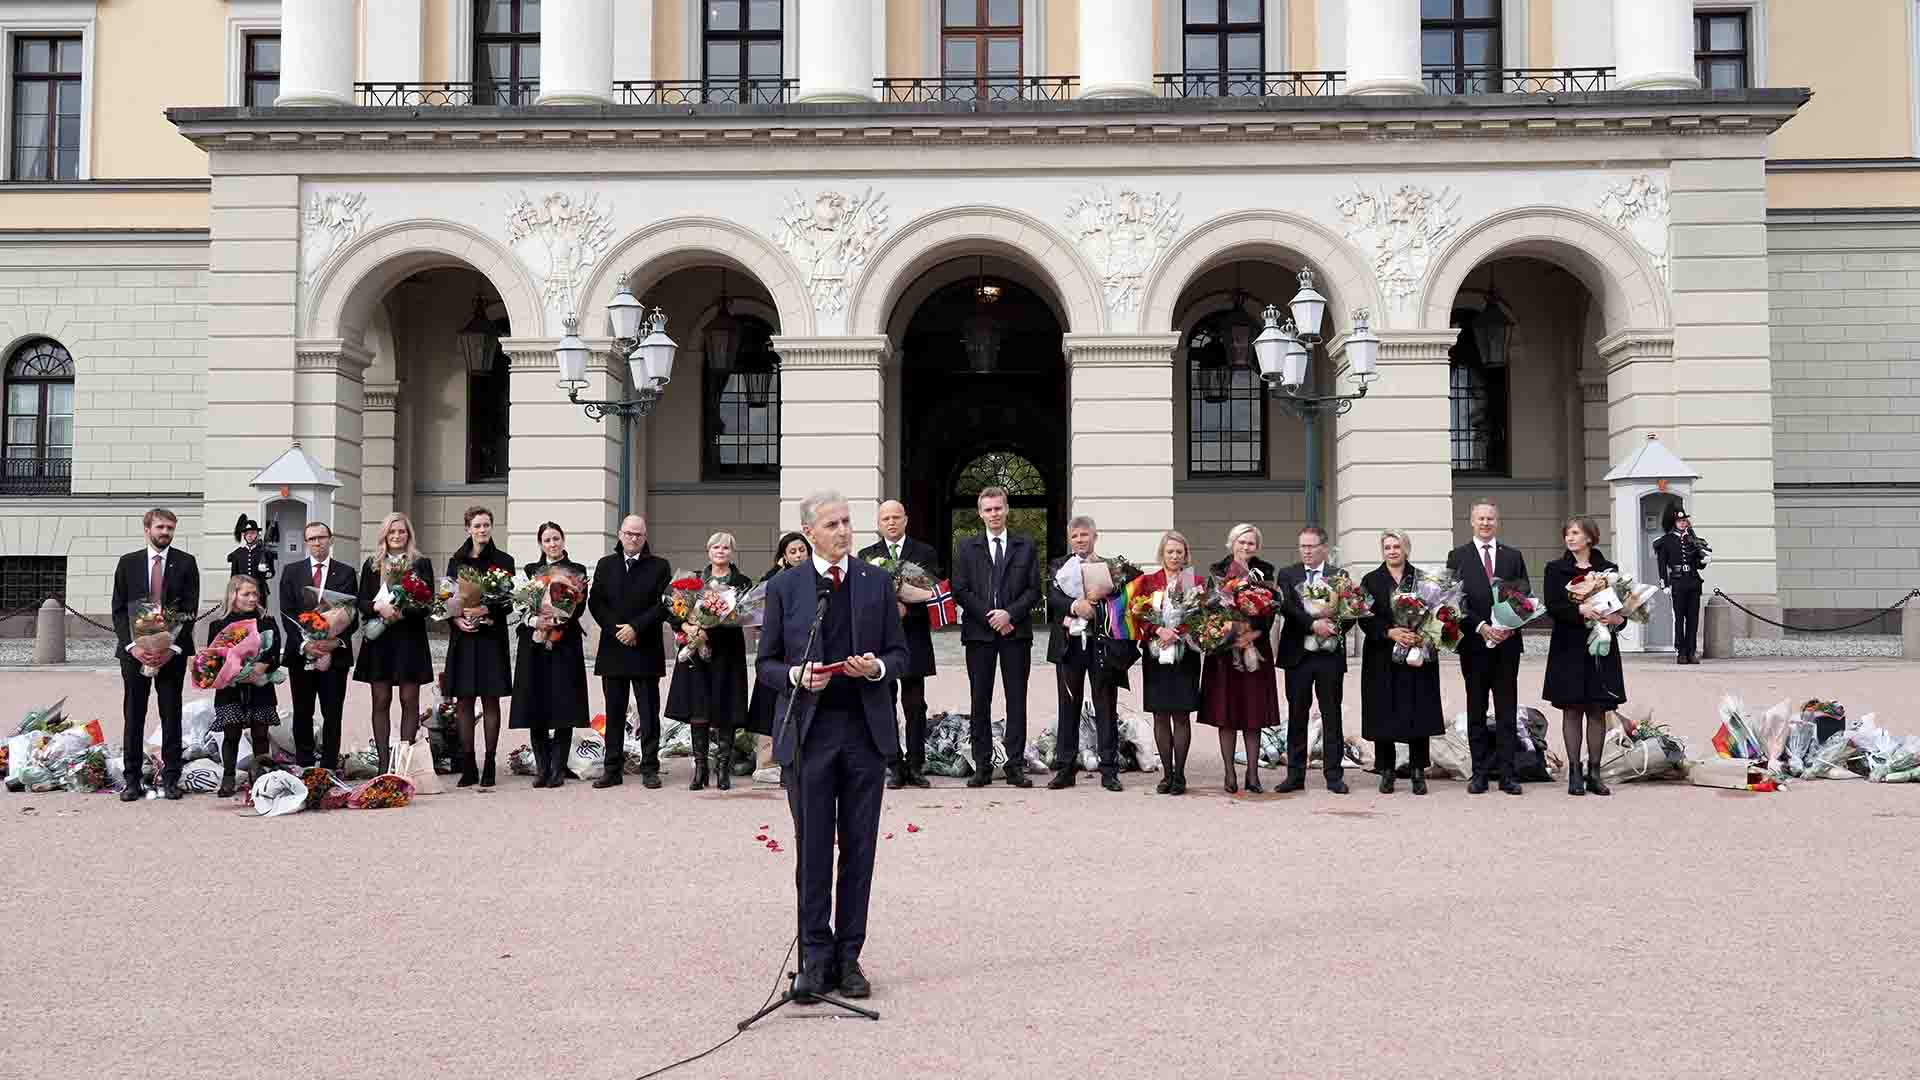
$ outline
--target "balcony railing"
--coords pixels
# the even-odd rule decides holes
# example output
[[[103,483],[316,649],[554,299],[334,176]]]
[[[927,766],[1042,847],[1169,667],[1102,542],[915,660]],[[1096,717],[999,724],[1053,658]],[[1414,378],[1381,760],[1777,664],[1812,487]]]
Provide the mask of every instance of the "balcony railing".
[[[0,471],[0,495],[63,495],[71,492],[72,461],[71,457],[7,457]]]
[[[614,83],[614,102],[625,105],[777,105],[791,102],[798,85],[798,79],[763,79],[715,80],[677,80],[623,81]]]
[[[1066,101],[1075,97],[1078,77],[1067,76],[972,77],[882,78],[873,80],[881,102],[891,103]]]
[[[1155,76],[1160,95],[1167,98],[1280,97],[1333,96],[1341,92],[1345,75],[1342,71],[1269,72],[1258,71],[1163,73]]]
[[[1495,70],[1490,69],[1461,71],[1454,68],[1430,68],[1423,73],[1428,93],[1440,95],[1523,94],[1556,94],[1598,92],[1611,88],[1615,69],[1611,67],[1589,68],[1525,69]]]
[[[354,84],[359,105],[374,107],[441,107],[478,105],[487,106],[534,105],[539,93],[539,82],[522,80],[481,80],[461,82],[412,83],[400,82],[363,82]]]

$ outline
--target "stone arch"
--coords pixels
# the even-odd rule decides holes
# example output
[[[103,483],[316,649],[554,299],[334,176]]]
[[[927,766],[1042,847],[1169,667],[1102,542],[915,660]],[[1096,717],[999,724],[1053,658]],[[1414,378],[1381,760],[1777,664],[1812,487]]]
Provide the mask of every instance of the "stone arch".
[[[499,293],[515,337],[538,337],[546,334],[539,289],[519,261],[505,248],[468,226],[442,220],[416,220],[392,224],[369,231],[326,262],[308,292],[304,339],[358,338],[373,309],[397,283],[420,271],[448,267],[470,268],[486,277]]]
[[[1414,308],[1424,328],[1442,330],[1449,328],[1454,300],[1470,272],[1490,260],[1503,257],[1532,257],[1557,265],[1574,275],[1600,301],[1607,334],[1632,328],[1653,329],[1669,327],[1672,320],[1666,283],[1657,268],[1632,239],[1592,215],[1559,206],[1528,206],[1500,212],[1468,228],[1437,256]]]
[[[1173,329],[1180,297],[1200,275],[1225,262],[1276,256],[1301,260],[1316,272],[1318,288],[1331,300],[1332,310],[1349,314],[1360,307],[1369,309],[1375,330],[1392,325],[1390,309],[1383,302],[1368,263],[1351,245],[1325,226],[1301,215],[1279,210],[1241,210],[1211,219],[1179,239],[1162,259],[1147,290],[1142,307],[1142,328],[1149,331]]]
[[[693,266],[719,263],[755,279],[771,296],[779,317],[779,333],[795,337],[814,334],[814,308],[799,269],[765,238],[740,225],[717,218],[681,217],[652,224],[624,238],[599,260],[582,294],[583,323],[601,333],[610,333],[604,310],[615,294],[621,274],[631,269],[639,272],[630,283],[637,297],[673,272]]]
[[[1098,277],[1065,238],[1037,218],[1021,212],[986,206],[961,206],[936,211],[911,222],[880,245],[870,258],[849,297],[847,332],[854,335],[880,335],[886,333],[892,310],[923,273],[963,251],[988,250],[1011,257],[1038,273],[1059,305],[1067,333],[1101,333],[1107,330],[1107,314]]]

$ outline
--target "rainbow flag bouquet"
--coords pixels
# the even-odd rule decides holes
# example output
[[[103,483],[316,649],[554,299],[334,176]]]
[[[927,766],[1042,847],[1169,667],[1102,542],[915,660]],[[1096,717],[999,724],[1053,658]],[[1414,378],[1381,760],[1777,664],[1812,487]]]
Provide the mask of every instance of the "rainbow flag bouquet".
[[[1147,656],[1155,662],[1166,665],[1179,664],[1191,642],[1192,624],[1201,609],[1204,593],[1199,581],[1193,574],[1183,574],[1167,579],[1161,588],[1149,588],[1150,576],[1136,578],[1126,586],[1123,603],[1112,605],[1114,613],[1122,622],[1121,632],[1115,635],[1142,642]],[[1162,643],[1157,632],[1163,628],[1172,630],[1179,636],[1171,642]]]

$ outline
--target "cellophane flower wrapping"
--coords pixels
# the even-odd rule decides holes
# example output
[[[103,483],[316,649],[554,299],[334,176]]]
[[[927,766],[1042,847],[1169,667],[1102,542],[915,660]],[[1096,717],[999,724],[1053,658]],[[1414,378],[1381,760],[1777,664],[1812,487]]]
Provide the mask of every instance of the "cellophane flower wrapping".
[[[1303,642],[1303,648],[1310,652],[1332,652],[1344,649],[1344,637],[1351,626],[1371,613],[1371,597],[1342,569],[1330,575],[1323,575],[1319,582],[1304,582],[1295,589],[1304,609],[1311,620],[1325,619],[1335,624],[1335,635],[1327,636],[1308,633]]]
[[[351,626],[356,615],[357,598],[352,595],[324,589],[315,590],[309,585],[308,590],[314,593],[314,606],[296,616],[296,624],[300,627],[304,642],[328,641],[337,638]],[[307,668],[313,671],[326,671],[330,669],[334,651],[329,651],[316,655],[308,654],[305,661]]]
[[[1395,626],[1414,630],[1422,638],[1419,643],[1410,647],[1396,643],[1393,650],[1393,661],[1418,668],[1434,660],[1440,651],[1456,651],[1462,635],[1459,620],[1462,589],[1457,578],[1447,572],[1422,572],[1417,573],[1413,589],[1391,593],[1392,614]]]
[[[51,705],[29,710],[24,716],[14,735],[37,731],[45,731],[49,733],[56,733],[68,726],[69,721],[64,717],[64,706],[67,699],[63,698]]]
[[[1622,725],[1609,728],[1604,739],[1599,776],[1604,782],[1615,783],[1645,780],[1685,780],[1687,775],[1688,746],[1684,738],[1673,734],[1664,724],[1658,723],[1650,713],[1647,718],[1634,721],[1622,715]]]
[[[1170,575],[1165,588],[1137,597],[1130,603],[1129,618],[1142,627],[1148,659],[1163,665],[1176,665],[1183,659],[1195,627],[1196,618],[1201,609],[1204,592],[1198,580],[1189,575]],[[1163,644],[1157,633],[1163,627],[1178,635],[1172,642]],[[1196,651],[1206,652],[1194,644]]]
[[[1496,600],[1491,610],[1489,619],[1498,629],[1517,630],[1545,615],[1546,608],[1543,602],[1530,594],[1519,585],[1495,579],[1492,590]]]
[[[135,648],[149,653],[167,651],[177,655],[181,652],[174,639],[185,619],[181,614],[152,601],[141,601],[135,605],[130,625],[131,645]],[[151,679],[158,674],[160,667],[142,662],[142,675]]]
[[[346,805],[353,809],[374,809],[403,807],[409,804],[414,794],[414,785],[406,778],[393,773],[384,773],[354,788]]]
[[[1237,670],[1251,672],[1260,670],[1263,661],[1256,644],[1240,647],[1233,645],[1232,640],[1241,630],[1250,628],[1254,619],[1272,615],[1277,600],[1273,585],[1261,573],[1235,560],[1220,576],[1208,582],[1208,595],[1203,604],[1202,628],[1209,643],[1217,632],[1218,613],[1224,613],[1231,621],[1221,646],[1203,651],[1210,652],[1223,648],[1230,650],[1230,657]]]
[[[677,660],[683,662],[693,659],[709,660],[713,656],[708,632],[717,627],[740,624],[740,619],[750,613],[742,601],[750,590],[741,590],[717,580],[709,580],[696,573],[676,573],[669,589],[669,607],[683,624],[675,638],[682,644],[676,655]]]
[[[892,580],[897,600],[911,605],[925,603],[931,599],[937,583],[931,572],[910,560],[897,560],[882,556],[873,556],[864,561],[887,572]]]
[[[375,597],[376,602],[383,599],[396,610],[401,619],[414,615],[436,613],[438,598],[435,585],[429,582],[402,559],[387,558],[382,563],[383,588]],[[376,641],[394,621],[377,614],[365,621],[362,630],[364,641]]]
[[[481,568],[461,565],[456,575],[439,579],[436,589],[436,611],[433,617],[436,621],[456,620],[466,608],[507,606],[511,612],[516,580],[513,573],[498,567]],[[489,613],[477,619],[477,625],[490,625],[494,620]]]

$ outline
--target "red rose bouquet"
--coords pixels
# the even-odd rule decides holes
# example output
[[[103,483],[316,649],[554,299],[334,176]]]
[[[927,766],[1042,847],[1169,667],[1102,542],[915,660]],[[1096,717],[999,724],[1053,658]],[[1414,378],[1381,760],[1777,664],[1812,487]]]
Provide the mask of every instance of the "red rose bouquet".
[[[142,664],[142,675],[152,679],[165,664],[171,662],[171,656],[182,652],[173,641],[184,620],[180,614],[152,601],[143,601],[136,605],[131,621],[131,639],[129,650]]]
[[[436,604],[436,590],[414,568],[388,561],[383,569],[384,582],[381,590],[374,598],[375,605],[383,601],[396,610],[397,616],[393,619],[378,615],[366,622],[362,632],[366,641],[377,640],[392,622],[408,617],[432,612]]]

